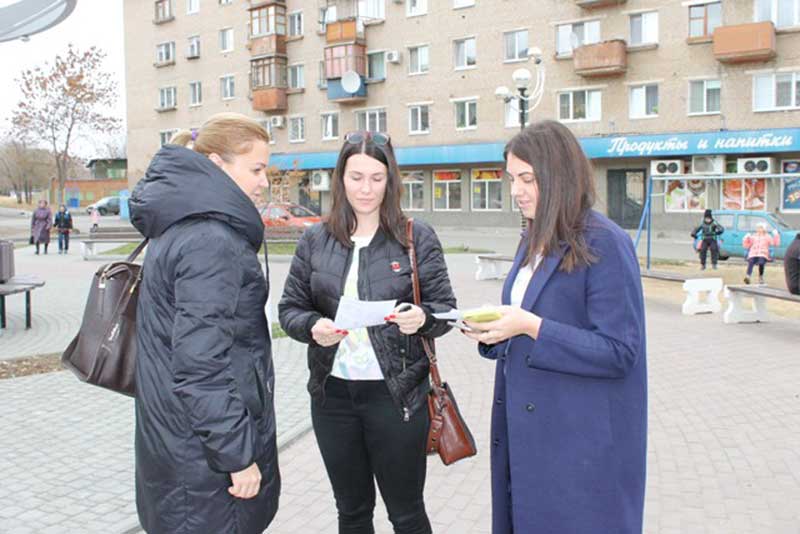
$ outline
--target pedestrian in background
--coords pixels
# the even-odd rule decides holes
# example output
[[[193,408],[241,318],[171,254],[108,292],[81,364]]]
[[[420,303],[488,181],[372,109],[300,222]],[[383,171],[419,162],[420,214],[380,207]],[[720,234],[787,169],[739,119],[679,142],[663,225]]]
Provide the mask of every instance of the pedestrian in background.
[[[241,114],[214,115],[196,132],[181,132],[157,152],[144,177],[132,192],[129,203],[132,223],[150,241],[145,258],[137,311],[136,412],[135,450],[137,507],[141,524],[148,534],[262,534],[277,512],[280,489],[274,404],[274,369],[265,307],[269,289],[258,256],[264,237],[264,226],[254,204],[267,181],[269,135],[258,122]],[[193,140],[192,150],[184,147]]]
[[[71,214],[67,209],[65,205],[61,204],[58,212],[55,216],[54,223],[58,233],[58,246],[59,254],[68,254],[70,234],[73,228],[73,222]]]
[[[465,323],[476,331],[465,334],[478,342],[481,355],[496,360],[495,400],[492,404],[491,453],[493,534],[638,534],[642,533],[645,486],[647,421],[647,391],[645,317],[639,263],[629,235],[604,216],[591,209],[595,202],[594,173],[576,138],[565,125],[554,121],[541,121],[526,128],[506,145],[504,156],[512,194],[528,224],[502,292],[502,319],[487,323]]]
[[[701,270],[705,270],[708,250],[711,249],[711,254],[712,268],[716,270],[719,257],[719,252],[718,237],[724,233],[724,228],[713,219],[712,210],[706,209],[704,214],[703,221],[691,234],[694,239],[700,239],[699,247],[701,266]]]
[[[96,207],[92,207],[90,213],[90,219],[92,226],[92,230],[96,230],[99,226],[100,219],[100,215],[99,211]]]
[[[795,238],[790,244],[787,249],[784,258],[784,267],[787,289],[790,293],[797,295],[800,294],[800,233],[798,233]]]
[[[757,264],[759,274],[758,283],[762,285],[765,283],[764,276],[766,263],[771,260],[770,246],[780,246],[780,234],[774,229],[771,236],[767,231],[767,224],[762,222],[757,224],[757,230],[755,234],[749,233],[744,236],[743,241],[743,247],[748,250],[746,275],[744,278],[744,284],[750,284],[753,270]]]
[[[31,223],[31,237],[30,242],[35,245],[35,254],[40,254],[40,245],[43,245],[44,253],[47,255],[50,238],[50,231],[53,225],[52,217],[52,213],[46,200],[40,200],[36,209],[33,213]]]

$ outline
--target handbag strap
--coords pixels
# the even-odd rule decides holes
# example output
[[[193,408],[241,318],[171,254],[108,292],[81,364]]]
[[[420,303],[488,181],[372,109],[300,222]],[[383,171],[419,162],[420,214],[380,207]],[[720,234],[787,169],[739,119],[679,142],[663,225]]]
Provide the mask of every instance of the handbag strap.
[[[406,226],[406,232],[408,251],[412,275],[412,283],[414,304],[421,307],[421,294],[419,274],[414,241],[413,224],[413,218],[408,218]],[[423,348],[430,362],[430,373],[431,379],[437,391],[442,387],[442,383],[438,367],[436,355],[430,344],[430,340],[424,337],[421,337]]]
[[[145,238],[142,242],[140,242],[127,258],[126,262],[133,262],[147,245],[149,241],[149,238]]]

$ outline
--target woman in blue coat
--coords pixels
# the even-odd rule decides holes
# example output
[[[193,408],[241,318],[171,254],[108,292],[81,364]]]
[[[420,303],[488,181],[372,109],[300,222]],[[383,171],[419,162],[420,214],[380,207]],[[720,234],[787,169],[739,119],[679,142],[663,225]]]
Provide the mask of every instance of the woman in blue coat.
[[[477,331],[465,333],[478,342],[482,356],[497,360],[491,436],[493,519],[493,534],[532,534],[641,533],[645,485],[647,417],[645,318],[638,260],[630,237],[612,222],[592,209],[595,199],[592,168],[572,133],[560,123],[545,120],[530,126],[511,140],[505,148],[506,171],[513,195],[529,224],[502,292],[502,319],[488,323],[467,325]]]

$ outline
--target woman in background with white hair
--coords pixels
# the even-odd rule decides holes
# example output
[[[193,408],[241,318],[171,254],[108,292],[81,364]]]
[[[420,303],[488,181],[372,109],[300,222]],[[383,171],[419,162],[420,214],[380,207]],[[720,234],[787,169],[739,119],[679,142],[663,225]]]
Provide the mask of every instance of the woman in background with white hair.
[[[766,263],[770,260],[770,247],[780,245],[780,236],[775,229],[771,235],[767,233],[767,224],[762,222],[757,225],[757,231],[755,234],[749,233],[743,238],[743,244],[744,248],[748,249],[747,260],[748,263],[746,275],[744,279],[745,284],[750,284],[752,274],[754,266],[758,264],[759,274],[758,284],[764,284],[764,272]]]

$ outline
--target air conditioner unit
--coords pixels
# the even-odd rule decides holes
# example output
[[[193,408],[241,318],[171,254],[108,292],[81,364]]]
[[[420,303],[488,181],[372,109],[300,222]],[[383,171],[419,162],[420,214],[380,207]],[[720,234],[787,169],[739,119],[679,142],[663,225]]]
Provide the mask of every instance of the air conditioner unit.
[[[771,174],[776,172],[776,162],[774,158],[766,157],[755,157],[751,158],[739,158],[737,161],[737,172],[741,174]]]
[[[401,53],[398,51],[390,51],[386,52],[385,57],[386,62],[391,63],[400,63],[401,59]]]
[[[276,128],[283,128],[285,125],[285,117],[280,115],[275,115],[277,116],[271,116],[269,120],[270,120],[270,123],[271,127]]]
[[[691,166],[692,174],[723,174],[725,171],[725,156],[720,155],[704,156],[693,156]]]
[[[684,174],[684,160],[676,159],[674,160],[655,160],[651,161],[651,166],[650,171],[651,175],[680,175]]]
[[[312,191],[330,191],[330,172],[322,170],[317,171],[313,171],[311,177],[311,187]]]

